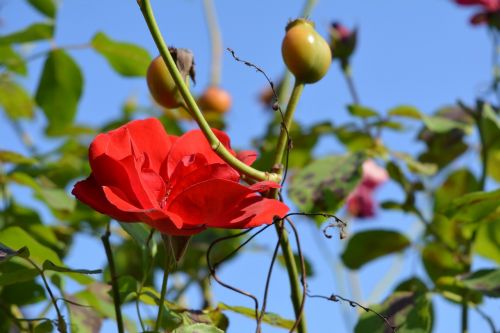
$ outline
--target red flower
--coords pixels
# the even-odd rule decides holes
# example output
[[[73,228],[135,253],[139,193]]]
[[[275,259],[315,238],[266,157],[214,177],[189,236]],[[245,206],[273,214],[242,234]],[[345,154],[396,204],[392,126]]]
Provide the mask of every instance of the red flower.
[[[348,212],[353,216],[360,218],[366,218],[375,216],[375,203],[373,196],[375,189],[383,183],[388,180],[388,175],[385,169],[380,167],[372,160],[368,160],[363,163],[363,173],[361,182],[353,192],[348,197],[346,201]]]
[[[348,66],[349,59],[355,51],[357,40],[357,29],[350,30],[338,22],[333,22],[330,27],[330,47],[332,51],[332,58],[340,60],[342,66]]]
[[[500,0],[454,0],[457,4],[466,6],[471,5],[479,6],[483,8],[483,10],[474,15],[471,19],[471,23],[475,25],[482,24],[488,24],[492,26],[498,27],[500,12]]]
[[[239,184],[240,175],[220,158],[212,149],[200,130],[193,130],[179,137],[167,134],[158,119],[151,119],[133,121],[115,130],[97,136],[89,147],[89,160],[92,172],[88,178],[77,183],[72,192],[79,200],[101,213],[123,222],[144,222],[164,233],[172,235],[190,235],[200,232],[208,227],[229,228],[248,228],[271,223],[275,216],[283,217],[290,208],[277,200],[264,198],[260,193],[280,186],[273,182],[265,181],[247,187]],[[236,156],[249,165],[257,158],[255,152],[245,151]],[[224,132],[213,130],[225,148],[231,149],[229,139]]]

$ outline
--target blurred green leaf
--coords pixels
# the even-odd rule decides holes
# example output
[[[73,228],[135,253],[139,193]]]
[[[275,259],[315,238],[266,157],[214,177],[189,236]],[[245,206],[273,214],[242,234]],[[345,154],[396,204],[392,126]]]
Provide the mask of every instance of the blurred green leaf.
[[[21,306],[26,305],[32,305],[46,300],[45,289],[34,280],[26,281],[12,284],[5,288],[0,289],[0,298],[4,304],[13,304]]]
[[[28,0],[29,3],[37,10],[41,13],[51,18],[55,18],[56,12],[57,11],[56,2],[53,0]]]
[[[496,149],[494,150],[490,150],[489,154],[488,155],[487,167],[488,175],[495,180],[495,181],[500,183],[500,168],[498,167],[500,164],[500,149]]]
[[[288,330],[292,328],[294,324],[293,320],[286,319],[274,313],[266,312],[263,317],[263,322],[275,327],[280,327]],[[218,308],[224,310],[228,310],[240,314],[253,319],[255,318],[255,310],[246,307],[238,306],[230,306],[226,304],[222,303],[218,303]]]
[[[436,291],[438,292],[449,301],[459,304],[462,304],[464,300],[464,295],[467,295],[467,302],[478,305],[483,302],[483,294],[477,291],[472,290],[466,287],[460,279],[459,277],[449,276],[442,276],[435,281]]]
[[[411,172],[427,176],[433,176],[437,171],[437,165],[430,163],[425,163],[415,160],[410,154],[398,152],[394,152],[393,155],[406,163],[406,165]]]
[[[64,190],[53,188],[45,188],[41,187],[37,192],[37,196],[43,201],[51,208],[59,211],[68,212],[72,212],[74,209],[76,204],[75,199],[69,196]]]
[[[24,29],[7,35],[0,36],[0,45],[14,44],[19,43],[25,43],[34,41],[39,40],[49,39],[53,37],[54,29],[54,25],[51,23],[35,23]]]
[[[320,211],[330,213],[336,212],[342,204],[347,196],[352,192],[361,179],[361,168],[364,158],[362,154],[349,154],[347,155],[329,156],[312,162],[294,175],[291,179],[288,193],[290,198],[300,210],[307,213]]]
[[[363,152],[367,150],[375,147],[375,142],[373,138],[368,134],[364,132],[359,131],[343,127],[335,129],[335,134],[339,141],[343,143],[351,152]]]
[[[439,169],[442,169],[464,153],[468,149],[468,145],[463,142],[464,132],[458,129],[454,129],[445,133],[435,133],[428,131],[422,131],[419,135],[419,139],[425,142],[427,149],[418,158],[421,162],[428,163],[432,163],[437,165]]]
[[[147,247],[147,243],[151,230],[142,223],[129,223],[119,222],[120,226],[137,242],[139,246],[143,247]]]
[[[479,184],[474,175],[467,169],[459,169],[450,173],[445,181],[436,190],[434,194],[434,210],[438,212],[444,212],[453,199],[461,197],[466,194],[478,190]]]
[[[0,286],[6,286],[32,280],[36,278],[40,273],[34,268],[25,266],[24,264],[17,263],[11,262],[5,263],[1,263],[0,268]]]
[[[422,119],[426,127],[433,132],[440,133],[445,133],[450,131],[454,129],[459,129],[465,132],[470,131],[470,127],[463,123],[445,117],[435,116],[423,116]]]
[[[446,247],[439,243],[435,242],[426,244],[422,251],[421,255],[424,266],[429,276],[433,281],[437,281],[440,277],[447,276],[454,277],[466,271],[466,266],[460,259],[456,253],[451,251]]]
[[[388,115],[408,118],[415,119],[421,119],[422,115],[418,109],[414,107],[406,105],[402,105],[393,108],[388,111]]]
[[[500,219],[496,219],[488,223],[482,223],[479,228],[477,232],[476,239],[473,245],[474,251],[480,255],[484,257],[492,260],[499,264],[500,264]]]
[[[432,305],[426,295],[421,293],[403,292],[395,292],[386,299],[383,304],[371,308],[386,317],[387,317],[391,325],[397,328],[397,333],[430,333],[432,330]],[[374,312],[363,312],[360,317],[354,331],[356,333],[380,333],[391,332],[391,328],[380,318]]]
[[[33,164],[37,162],[35,159],[28,157],[22,155],[16,152],[4,150],[0,150],[0,162],[4,163],[23,164]]]
[[[367,118],[379,116],[378,112],[371,108],[367,107],[357,104],[351,104],[347,106],[349,113],[354,116],[362,118]]]
[[[69,295],[65,297],[72,303],[67,303],[71,313],[72,332],[81,333],[91,333],[100,332],[102,326],[103,320],[103,316],[97,312],[92,308],[87,306],[87,303],[79,303],[83,300],[81,298]],[[76,304],[82,304],[80,306]]]
[[[49,122],[47,132],[49,134],[56,135],[72,125],[77,110],[77,106],[83,89],[83,76],[78,66],[70,56],[64,51],[59,49],[51,51],[46,59],[41,77],[36,94],[36,101],[43,110]]]
[[[17,227],[10,227],[6,229],[0,231],[0,238],[4,245],[14,249],[18,248],[27,247],[29,250],[30,255],[30,259],[40,266],[42,265],[45,260],[49,260],[59,265],[63,265],[61,261],[55,252],[51,249],[42,245],[24,230],[22,228],[15,226]]]
[[[492,213],[500,210],[500,188],[499,190],[488,192],[474,192],[463,195],[453,200],[448,209],[449,216],[452,216],[459,221],[465,223],[478,223]]]
[[[199,323],[197,324],[182,326],[181,326],[173,331],[173,333],[224,333],[224,331],[223,331],[218,328],[217,327]]]
[[[0,66],[5,66],[9,70],[17,74],[22,75],[27,75],[27,67],[25,62],[23,58],[16,52],[14,50],[11,46],[6,45],[2,45],[0,48]]]
[[[484,269],[475,272],[469,275],[462,279],[462,283],[468,288],[477,291],[481,292],[488,296],[493,297],[500,297],[500,269]]]
[[[33,118],[34,102],[31,97],[25,89],[20,85],[15,82],[8,80],[0,80],[0,105],[4,110],[7,115],[10,119]]]
[[[55,328],[53,324],[50,320],[46,320],[44,321],[43,321],[34,327],[34,333],[49,333],[54,332]]]
[[[358,269],[368,262],[383,256],[402,251],[412,243],[410,241],[406,236],[395,231],[387,230],[369,230],[356,233],[350,238],[346,247],[341,257],[344,265],[350,269]]]
[[[136,45],[129,43],[118,42],[111,39],[103,33],[99,31],[93,38],[91,43],[95,50],[105,57],[106,59],[116,72],[124,76],[145,76],[148,67],[151,61],[151,58],[148,52],[144,49]]]
[[[72,269],[67,267],[61,266],[56,265],[49,260],[45,260],[47,261],[44,261],[42,266],[44,271],[45,270],[54,271],[58,272],[67,273],[90,274],[98,274],[103,273],[101,269],[94,270],[80,269]]]

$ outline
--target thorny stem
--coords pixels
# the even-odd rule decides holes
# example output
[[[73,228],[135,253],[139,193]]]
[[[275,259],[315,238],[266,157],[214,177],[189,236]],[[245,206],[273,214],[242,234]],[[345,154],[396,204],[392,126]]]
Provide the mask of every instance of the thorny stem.
[[[119,333],[124,333],[124,328],[122,315],[121,310],[121,303],[117,277],[116,269],[109,239],[111,234],[110,231],[110,222],[107,225],[105,234],[101,236],[101,240],[105,249],[105,251],[111,276],[111,283],[116,319],[118,330]]]
[[[217,20],[216,12],[215,7],[213,0],[203,0],[205,15],[209,32],[211,49],[211,58],[210,85],[217,86],[220,84],[221,78],[222,46],[220,29]]]
[[[258,180],[269,180],[279,183],[281,179],[279,174],[264,172],[251,167],[247,165],[231,154],[221,142],[214,133],[207,122],[186,85],[171,55],[158,27],[151,7],[150,0],[139,0],[138,2],[146,22],[153,38],[168,69],[170,74],[173,78],[190,112],[208,141],[214,151],[218,155],[227,163],[232,167],[241,173],[251,178]]]
[[[307,332],[306,320],[302,313],[302,308],[301,304],[302,294],[299,281],[299,276],[292,249],[289,240],[287,231],[283,227],[283,220],[275,224],[278,235],[281,235],[280,244],[288,274],[291,288],[291,296],[294,308],[296,318],[301,318],[298,328],[298,333],[303,333]],[[294,113],[304,87],[302,82],[296,81],[290,97],[284,117],[280,134],[278,141],[273,165],[273,169],[279,174],[283,173],[282,161],[284,156],[285,150],[289,148],[290,141],[288,135],[288,130],[291,126]],[[275,198],[278,194],[278,190],[270,191],[269,197]]]

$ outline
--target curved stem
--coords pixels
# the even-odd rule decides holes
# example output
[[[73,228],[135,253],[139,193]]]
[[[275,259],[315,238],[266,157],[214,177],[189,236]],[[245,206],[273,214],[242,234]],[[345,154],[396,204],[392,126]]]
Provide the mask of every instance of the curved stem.
[[[221,75],[222,49],[222,41],[220,29],[217,20],[216,12],[215,7],[213,0],[203,0],[205,15],[209,32],[211,47],[211,58],[210,81],[210,85],[217,86],[220,84],[221,79]]]
[[[165,252],[165,260],[164,264],[165,264],[161,290],[160,294],[159,307],[157,316],[155,324],[155,332],[158,332],[162,321],[165,299],[166,297],[169,274],[173,266],[175,261],[174,256],[174,252],[172,246],[171,237],[162,233],[162,238],[164,246]]]
[[[281,248],[287,270],[291,288],[291,296],[296,318],[301,318],[298,327],[298,333],[307,333],[307,329],[305,317],[302,313],[302,293],[300,285],[298,271],[294,257],[294,254],[289,241],[288,233],[283,227],[283,221],[275,224],[278,235],[281,234],[280,243]],[[272,167],[275,172],[280,175],[283,173],[283,168],[282,161],[286,150],[289,146],[289,129],[292,123],[294,113],[304,87],[302,82],[296,81],[294,85],[284,117]],[[276,198],[278,194],[277,190],[270,191],[269,197]]]
[[[116,272],[113,256],[109,240],[110,234],[110,225],[108,222],[105,234],[101,238],[102,242],[104,246],[106,255],[108,262],[109,267],[111,276],[111,284],[113,296],[114,308],[115,308],[116,320],[119,333],[124,333],[124,328],[122,315],[121,310],[121,303]]]
[[[158,27],[150,4],[150,0],[139,0],[141,10],[149,29],[162,57],[165,62],[170,74],[173,78],[190,112],[208,141],[214,151],[227,163],[232,167],[241,173],[251,178],[258,180],[267,180],[279,182],[281,178],[280,175],[261,171],[251,167],[242,162],[227,150],[214,133],[207,122],[186,85],[171,55]]]

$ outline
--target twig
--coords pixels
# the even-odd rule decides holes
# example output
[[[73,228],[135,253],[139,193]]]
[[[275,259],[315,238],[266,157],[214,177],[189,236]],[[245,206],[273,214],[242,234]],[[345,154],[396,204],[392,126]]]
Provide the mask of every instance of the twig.
[[[209,32],[211,49],[211,63],[210,84],[216,86],[220,84],[221,78],[222,43],[221,32],[217,20],[215,6],[213,0],[203,0],[205,15]]]

